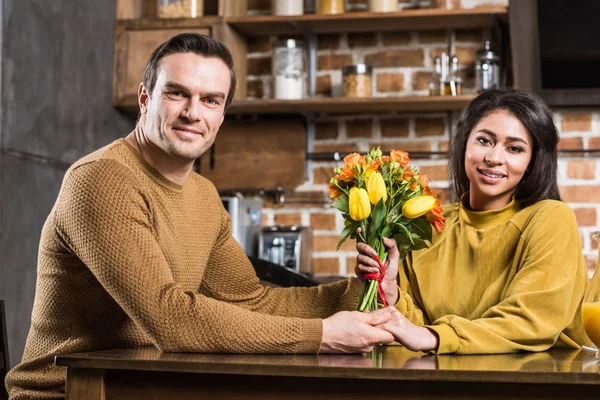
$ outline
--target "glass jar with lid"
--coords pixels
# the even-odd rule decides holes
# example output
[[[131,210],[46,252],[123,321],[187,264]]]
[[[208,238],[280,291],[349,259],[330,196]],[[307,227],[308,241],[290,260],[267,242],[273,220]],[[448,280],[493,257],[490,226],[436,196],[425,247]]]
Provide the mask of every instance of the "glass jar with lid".
[[[491,50],[491,42],[487,39],[484,44],[484,48],[476,54],[475,72],[476,86],[478,91],[481,92],[490,89],[500,87],[500,57],[495,52]]]
[[[342,71],[343,75],[343,84],[344,96],[353,98],[360,97],[371,97],[372,93],[372,67],[363,63],[359,64],[344,67]]]
[[[274,86],[274,99],[302,99],[304,96],[304,80],[303,76],[304,44],[302,41],[295,39],[284,39],[276,42],[274,47],[272,59],[272,66]]]
[[[337,14],[344,13],[344,0],[316,0],[316,14]]]
[[[203,15],[203,0],[157,0],[157,9],[159,18],[195,18]]]

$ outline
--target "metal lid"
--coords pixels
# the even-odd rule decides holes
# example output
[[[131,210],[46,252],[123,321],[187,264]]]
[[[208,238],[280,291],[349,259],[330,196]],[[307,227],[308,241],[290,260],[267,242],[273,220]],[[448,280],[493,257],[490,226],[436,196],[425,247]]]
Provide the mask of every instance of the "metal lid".
[[[344,75],[349,74],[371,74],[372,72],[372,68],[371,66],[366,64],[361,63],[359,64],[347,66],[342,69],[342,71]]]
[[[501,58],[492,50],[491,49],[491,42],[490,40],[486,40],[484,44],[484,49],[480,50],[482,51],[477,52],[476,57],[479,61],[482,61],[489,60],[497,61]]]
[[[275,47],[282,48],[282,47],[287,48],[299,48],[304,47],[304,42],[300,40],[291,38],[289,39],[282,39],[275,42]]]

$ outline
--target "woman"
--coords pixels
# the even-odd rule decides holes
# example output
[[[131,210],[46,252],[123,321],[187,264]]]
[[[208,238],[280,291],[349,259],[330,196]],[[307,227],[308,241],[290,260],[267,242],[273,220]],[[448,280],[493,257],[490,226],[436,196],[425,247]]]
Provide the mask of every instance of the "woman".
[[[412,350],[468,354],[542,351],[554,346],[577,348],[589,342],[582,326],[580,311],[582,298],[587,285],[587,274],[574,213],[561,201],[557,185],[557,145],[559,138],[550,109],[539,99],[531,94],[510,90],[495,90],[482,93],[468,105],[459,118],[452,144],[449,163],[450,182],[459,202],[443,207],[447,225],[441,233],[434,233],[432,247],[411,253],[397,271],[398,253],[394,239],[384,241],[389,250],[390,266],[382,283],[387,298],[397,308],[393,322],[385,325],[398,341]],[[377,263],[371,258],[376,252],[364,243],[359,243],[356,272],[360,278],[367,272],[377,272]]]

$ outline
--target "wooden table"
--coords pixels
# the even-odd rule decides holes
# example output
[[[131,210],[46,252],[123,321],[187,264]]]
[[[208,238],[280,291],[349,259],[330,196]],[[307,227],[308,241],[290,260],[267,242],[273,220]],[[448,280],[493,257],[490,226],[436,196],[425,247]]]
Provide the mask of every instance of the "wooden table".
[[[373,355],[251,355],[162,353],[154,348],[114,350],[58,356],[55,364],[67,367],[67,399],[97,400],[102,399],[235,399],[239,400],[256,399],[362,399],[473,399],[478,398],[509,399],[596,399],[600,398],[600,366],[592,353],[574,350],[552,350],[548,352],[476,356],[454,355],[435,356],[411,352],[400,346],[382,346]]]

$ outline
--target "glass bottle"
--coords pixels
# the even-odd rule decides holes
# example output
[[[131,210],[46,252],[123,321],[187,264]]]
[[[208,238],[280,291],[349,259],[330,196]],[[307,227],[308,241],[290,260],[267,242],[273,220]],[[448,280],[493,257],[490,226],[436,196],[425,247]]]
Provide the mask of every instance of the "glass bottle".
[[[274,99],[302,99],[304,95],[303,62],[304,52],[304,45],[302,41],[295,39],[284,39],[276,42],[274,48],[272,60],[273,64],[274,90]]]
[[[458,63],[458,56],[452,56],[451,59],[450,83],[451,92],[452,96],[457,96],[462,95],[462,79],[459,75],[458,68],[459,64]]]
[[[157,13],[159,18],[195,18],[203,15],[203,0],[157,0]]]
[[[476,86],[478,91],[481,92],[490,89],[500,87],[500,58],[496,53],[491,50],[491,42],[487,39],[484,44],[484,48],[476,54],[475,73]]]
[[[430,96],[440,96],[441,68],[441,59],[438,55],[434,59],[434,73],[431,78],[428,85],[429,92]]]
[[[598,264],[591,279],[587,290],[584,296],[582,307],[582,314],[583,324],[587,335],[597,348],[600,348],[600,247],[599,245]],[[592,238],[600,243],[600,232],[592,232]],[[599,358],[600,353],[596,352],[596,358]]]
[[[449,55],[444,52],[443,51],[440,57],[441,59],[441,64],[440,87],[440,95],[445,96],[452,95],[452,90],[450,84],[450,72],[449,59]]]

